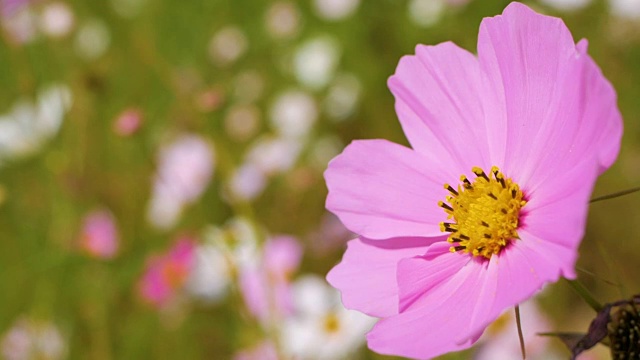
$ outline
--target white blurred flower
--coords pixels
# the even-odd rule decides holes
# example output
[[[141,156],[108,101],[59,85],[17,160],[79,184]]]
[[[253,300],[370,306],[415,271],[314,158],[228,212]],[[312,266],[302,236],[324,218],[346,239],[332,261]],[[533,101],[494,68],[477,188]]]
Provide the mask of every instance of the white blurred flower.
[[[73,28],[75,21],[74,14],[68,5],[62,2],[55,2],[47,4],[42,10],[40,16],[40,29],[44,34],[54,38],[61,38],[67,35]]]
[[[11,329],[4,335],[1,345],[1,351],[4,358],[8,360],[18,360],[41,359],[55,360],[64,358],[66,352],[66,348],[64,340],[57,327],[53,323],[35,321],[25,318],[21,318],[15,322]]]
[[[224,120],[225,129],[230,138],[237,141],[245,141],[252,137],[258,129],[261,114],[259,109],[253,105],[234,105],[228,110]]]
[[[343,120],[353,113],[359,101],[362,85],[356,76],[349,74],[344,74],[337,77],[334,83],[329,89],[328,94],[323,103],[323,108],[327,115],[336,120]]]
[[[35,14],[29,6],[21,6],[11,10],[11,15],[3,17],[2,22],[2,27],[7,34],[10,40],[18,44],[27,44],[33,41],[38,36],[37,25],[37,19]]]
[[[299,32],[300,24],[300,13],[297,7],[294,3],[287,1],[281,1],[273,4],[271,6],[267,11],[265,17],[265,23],[267,31],[275,38],[289,38],[294,36]]]
[[[300,138],[304,137],[308,134],[315,122],[318,116],[317,107],[313,98],[305,92],[294,90],[290,90],[280,95],[273,104],[270,111],[270,119],[277,133],[285,137],[294,138]]]
[[[218,247],[212,244],[205,244],[203,245],[198,245],[195,250],[195,260],[186,284],[186,289],[191,295],[204,301],[210,303],[218,301],[226,295],[231,279],[231,270],[230,265],[223,253]]]
[[[323,279],[313,275],[307,275],[296,280],[293,286],[294,315],[284,321],[281,330],[282,350],[288,358],[303,359],[337,359],[346,358],[365,343],[365,333],[369,331],[377,319],[368,316],[356,311],[345,309],[341,303],[339,293],[328,285]]]
[[[234,197],[242,200],[249,201],[254,199],[261,194],[266,186],[267,180],[265,175],[261,169],[257,166],[255,164],[247,163],[235,170],[230,180],[229,189]]]
[[[160,148],[158,159],[158,169],[155,177],[152,197],[148,212],[148,218],[153,225],[161,229],[168,229],[176,223],[185,205],[195,202],[205,190],[213,174],[215,163],[215,156],[212,146],[197,135],[183,135],[170,144]]]
[[[487,329],[479,340],[480,345],[474,357],[475,360],[512,359],[521,358],[521,352],[514,312],[513,310],[505,313],[492,324]],[[556,352],[551,345],[551,341],[549,337],[536,335],[539,333],[549,332],[553,327],[549,320],[541,311],[532,299],[520,305],[521,322],[526,351],[527,355],[527,359],[536,360],[559,360],[567,357],[562,353]]]
[[[257,140],[248,151],[247,156],[247,162],[256,165],[265,175],[270,175],[287,171],[292,167],[297,159],[302,147],[299,141],[292,139],[273,137],[266,136]]]
[[[296,51],[294,58],[294,72],[297,79],[303,85],[315,90],[323,89],[332,78],[340,56],[340,49],[336,40],[330,37],[324,36],[309,40],[302,44]]]
[[[565,11],[573,11],[578,10],[584,7],[589,4],[592,0],[539,0],[543,3],[554,8]]]
[[[314,0],[314,6],[318,15],[322,18],[326,20],[340,20],[346,18],[350,16],[356,11],[358,6],[359,6],[360,0]]]
[[[219,65],[223,66],[231,64],[244,54],[248,47],[248,41],[245,35],[240,28],[233,26],[229,26],[220,30],[214,35],[209,44],[209,54],[212,60]]]
[[[467,4],[470,0],[445,0],[445,1],[447,5],[455,7],[456,6],[462,6]]]
[[[232,238],[233,244],[231,251],[233,263],[239,268],[253,266],[258,263],[261,255],[258,245],[259,241],[259,235],[254,225],[248,219],[241,217],[235,217],[227,222],[226,227]]]
[[[623,18],[636,19],[640,19],[640,0],[610,0],[611,13],[616,16]]]
[[[83,24],[78,31],[75,40],[75,47],[78,54],[83,58],[87,60],[94,60],[105,54],[110,44],[111,36],[108,27],[102,20],[92,19]]]
[[[37,100],[35,104],[27,100],[19,100],[8,113],[0,116],[0,164],[8,159],[32,154],[42,147],[46,141],[55,136],[59,130],[65,115],[71,104],[72,98],[69,88],[64,85],[53,85],[39,91]]]
[[[116,13],[122,17],[127,18],[132,18],[140,14],[147,3],[147,0],[111,0],[111,5],[113,9]]]
[[[410,0],[408,7],[408,14],[411,21],[416,25],[422,27],[427,27],[435,25],[441,19],[445,5],[444,0]]]

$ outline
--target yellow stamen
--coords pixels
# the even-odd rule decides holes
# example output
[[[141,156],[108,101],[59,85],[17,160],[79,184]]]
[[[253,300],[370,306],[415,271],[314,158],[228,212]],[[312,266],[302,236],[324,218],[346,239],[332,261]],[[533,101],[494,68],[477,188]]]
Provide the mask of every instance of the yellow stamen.
[[[447,240],[456,245],[451,247],[452,252],[460,251],[489,259],[492,255],[497,254],[511,241],[519,238],[517,233],[520,211],[525,204],[524,195],[519,186],[493,166],[488,174],[478,167],[474,167],[472,171],[477,177],[471,182],[463,174],[460,178],[461,183],[456,189],[448,184],[444,184],[444,188],[450,191],[450,195],[446,197],[447,203],[439,200],[438,204],[448,215],[448,219],[453,221],[440,223],[441,232],[451,232]]]

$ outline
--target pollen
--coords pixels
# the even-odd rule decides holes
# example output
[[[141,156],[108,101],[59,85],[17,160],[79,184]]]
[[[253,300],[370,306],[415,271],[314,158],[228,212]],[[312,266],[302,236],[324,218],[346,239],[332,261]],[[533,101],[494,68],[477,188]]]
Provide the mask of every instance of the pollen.
[[[493,166],[488,175],[480,167],[473,167],[472,172],[477,176],[471,181],[463,174],[460,178],[460,184],[455,188],[448,184],[444,184],[444,188],[451,194],[446,197],[446,202],[442,201],[437,203],[447,214],[448,221],[440,223],[441,231],[450,233],[448,241],[454,245],[449,249],[453,252],[462,252],[490,259],[492,255],[497,254],[512,241],[519,239],[517,231],[519,224],[521,210],[526,204],[523,193],[517,184],[503,174],[497,167]]]

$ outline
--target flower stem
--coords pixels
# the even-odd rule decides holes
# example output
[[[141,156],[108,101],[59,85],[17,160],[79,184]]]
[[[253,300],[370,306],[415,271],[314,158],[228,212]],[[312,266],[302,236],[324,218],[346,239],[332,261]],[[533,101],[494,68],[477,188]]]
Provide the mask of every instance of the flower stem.
[[[630,189],[629,189],[610,194],[597,197],[590,199],[590,203],[611,199],[623,196],[629,194],[640,191],[640,187],[635,187]]]
[[[577,280],[567,280],[568,283],[573,289],[594,311],[599,312],[603,309],[602,305],[596,300],[594,298],[584,285]]]
[[[526,359],[526,355],[524,339],[522,330],[520,314],[519,305],[515,305],[515,315],[518,334],[520,345],[522,357],[523,360]]]

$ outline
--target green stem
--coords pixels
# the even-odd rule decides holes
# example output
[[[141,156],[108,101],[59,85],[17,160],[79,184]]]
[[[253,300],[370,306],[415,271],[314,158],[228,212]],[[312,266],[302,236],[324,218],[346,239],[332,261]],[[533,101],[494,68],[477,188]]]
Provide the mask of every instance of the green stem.
[[[640,191],[640,187],[635,187],[633,188],[614,193],[597,197],[590,199],[590,203],[611,199],[634,193]]]
[[[603,309],[602,305],[595,299],[582,283],[577,280],[567,280],[568,283],[579,296],[591,307],[594,311],[599,312]]]
[[[518,334],[520,345],[521,350],[522,358],[524,360],[526,359],[526,355],[524,339],[522,330],[520,314],[519,307],[519,305],[515,305],[515,315]]]

